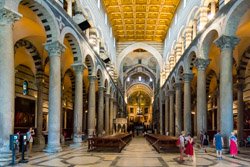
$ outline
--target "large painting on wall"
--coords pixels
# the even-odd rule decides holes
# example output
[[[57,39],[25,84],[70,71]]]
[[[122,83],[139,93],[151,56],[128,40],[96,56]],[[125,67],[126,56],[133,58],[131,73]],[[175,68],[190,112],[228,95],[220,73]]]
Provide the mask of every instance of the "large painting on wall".
[[[35,100],[27,99],[20,97],[16,97],[15,100],[15,118],[14,127],[17,128],[25,128],[34,127],[35,125]]]

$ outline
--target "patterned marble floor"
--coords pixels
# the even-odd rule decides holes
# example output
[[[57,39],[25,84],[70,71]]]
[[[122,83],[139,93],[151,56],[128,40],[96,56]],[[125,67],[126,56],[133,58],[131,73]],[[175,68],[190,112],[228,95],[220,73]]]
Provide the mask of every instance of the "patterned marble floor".
[[[101,153],[87,152],[87,142],[82,147],[73,149],[69,147],[65,147],[63,152],[56,154],[46,154],[42,152],[37,152],[33,153],[27,164],[19,164],[15,165],[22,167],[22,166],[31,167],[35,166],[48,167],[111,167],[163,167],[174,166],[172,167],[181,166],[207,166],[224,167],[231,166],[235,167],[242,166],[250,166],[250,151],[240,154],[237,159],[233,159],[228,155],[224,155],[222,160],[217,160],[214,151],[212,150],[208,153],[203,153],[199,150],[196,150],[194,161],[188,161],[187,156],[185,162],[179,162],[178,160],[179,154],[174,154],[162,153],[160,154],[155,151],[143,137],[137,137],[132,140],[128,146],[120,153]]]

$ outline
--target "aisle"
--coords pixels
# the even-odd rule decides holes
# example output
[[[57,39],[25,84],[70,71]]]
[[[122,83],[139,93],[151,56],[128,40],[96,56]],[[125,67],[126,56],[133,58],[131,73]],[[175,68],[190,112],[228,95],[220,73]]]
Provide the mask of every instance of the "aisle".
[[[160,154],[158,154],[150,144],[146,141],[144,137],[135,137],[129,144],[129,145],[125,147],[125,148],[120,155],[119,154],[115,161],[112,162],[111,166],[125,167],[129,167],[134,166],[132,167],[141,166],[150,167],[163,166],[167,166],[167,165],[162,158]]]

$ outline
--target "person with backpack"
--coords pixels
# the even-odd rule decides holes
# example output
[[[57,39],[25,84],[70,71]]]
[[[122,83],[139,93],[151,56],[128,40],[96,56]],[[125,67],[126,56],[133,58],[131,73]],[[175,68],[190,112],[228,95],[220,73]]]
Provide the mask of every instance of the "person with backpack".
[[[203,139],[202,141],[202,145],[204,149],[205,153],[207,153],[207,150],[206,150],[209,144],[209,137],[206,131],[203,135],[202,139]]]
[[[185,131],[182,131],[180,136],[178,137],[177,146],[179,147],[180,153],[180,161],[184,161],[183,154],[184,156],[185,146]]]

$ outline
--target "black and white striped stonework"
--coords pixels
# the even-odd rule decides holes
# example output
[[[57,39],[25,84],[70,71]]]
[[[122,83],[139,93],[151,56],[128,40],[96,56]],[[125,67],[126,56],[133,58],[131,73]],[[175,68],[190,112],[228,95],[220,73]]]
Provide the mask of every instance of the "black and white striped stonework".
[[[43,6],[33,0],[22,0],[20,4],[24,6],[26,6],[32,10],[32,11],[36,13],[36,14],[40,19],[42,24],[43,24],[46,34],[47,39],[46,42],[49,43],[57,40],[58,37],[56,36],[57,34],[55,28],[56,28],[55,23],[50,15]]]
[[[34,61],[37,72],[38,73],[42,73],[44,70],[41,57],[35,46],[29,41],[27,40],[22,39],[18,41],[17,41],[14,47],[15,51],[15,53],[17,49],[21,47],[25,47],[28,52],[29,52],[32,57]]]

